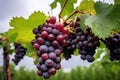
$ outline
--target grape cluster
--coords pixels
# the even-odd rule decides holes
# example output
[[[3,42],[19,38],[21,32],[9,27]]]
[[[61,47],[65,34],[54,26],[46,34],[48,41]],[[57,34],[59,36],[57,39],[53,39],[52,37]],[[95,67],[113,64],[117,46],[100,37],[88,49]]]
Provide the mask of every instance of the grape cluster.
[[[60,65],[61,60],[60,55],[62,53],[63,47],[67,45],[67,41],[66,41],[68,37],[68,32],[67,28],[65,28],[63,24],[59,23],[56,22],[56,18],[54,17],[50,17],[47,21],[46,19],[46,23],[42,25],[38,26],[38,28],[34,28],[33,31],[34,35],[35,33],[35,38],[36,39],[32,40],[32,44],[33,46],[36,50],[37,55],[39,58],[39,60],[36,66],[38,70],[37,73],[39,76],[43,76],[46,79],[48,79],[50,76],[55,74],[57,69],[58,71],[61,67],[61,63]]]
[[[92,56],[94,56],[96,47],[100,45],[98,36],[95,36],[92,32],[90,28],[87,28],[85,33],[84,31],[83,33],[78,35],[80,38],[78,40],[78,46],[79,52],[81,56],[82,61],[83,60],[87,60],[89,62],[93,62],[94,61],[94,57]]]
[[[66,60],[67,60],[72,57],[70,56],[74,54],[74,52],[75,48],[76,50],[76,42],[77,44],[76,35],[73,33],[72,33],[68,34],[68,36],[67,44],[63,49],[63,55]]]
[[[100,45],[98,36],[95,36],[92,32],[90,28],[88,27],[85,32],[82,31],[80,27],[80,17],[77,17],[75,23],[73,24],[75,29],[73,30],[75,31],[77,35],[76,40],[77,38],[77,47],[81,56],[82,61],[83,60],[87,60],[89,62],[93,62],[94,61],[94,57],[92,56],[96,53],[95,52],[96,47]]]
[[[80,23],[80,17],[77,17],[76,22],[72,21],[74,20],[70,21],[69,27],[70,25],[70,30],[71,30],[68,35],[67,44],[68,42],[67,47],[66,45],[63,49],[63,55],[67,61],[70,57],[71,59],[71,55],[73,55],[75,50],[77,46],[77,39],[76,34],[80,32],[81,31],[79,21]]]
[[[110,59],[111,61],[116,60],[120,60],[120,33],[116,33],[116,34],[110,36],[104,40],[104,42],[106,45],[106,46],[110,51]]]
[[[26,50],[28,50],[19,43],[15,43],[14,45],[15,49],[15,54],[13,59],[12,60],[16,65],[20,62],[21,58],[22,60],[23,58],[26,53]]]

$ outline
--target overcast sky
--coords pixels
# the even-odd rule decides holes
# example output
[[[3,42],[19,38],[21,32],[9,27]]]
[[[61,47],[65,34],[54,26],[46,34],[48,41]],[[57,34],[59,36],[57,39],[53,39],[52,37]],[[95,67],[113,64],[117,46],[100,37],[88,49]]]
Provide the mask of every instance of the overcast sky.
[[[32,13],[35,11],[39,11],[38,10],[42,11],[47,14],[49,11],[50,13],[50,9],[49,4],[54,0],[0,0],[0,32],[4,32],[8,30],[9,28],[9,22],[11,18],[12,20],[12,17],[17,16],[22,16],[26,18]],[[88,66],[90,64],[86,61],[84,61],[80,60],[79,56],[75,57],[75,55],[73,58],[68,61],[62,60],[62,65],[64,69],[65,67],[66,71],[67,69],[70,70],[68,69],[73,68],[79,65],[83,66],[86,65]],[[18,66],[22,66],[26,64],[26,66],[30,68],[34,68],[36,66],[33,66],[33,60],[27,57],[26,56],[24,60],[22,60],[22,61],[17,67],[18,69]],[[58,12],[60,12],[60,7],[58,7],[54,10],[53,11],[53,16],[57,16]],[[113,0],[100,0],[103,1],[110,3],[113,3]],[[1,62],[3,62],[2,55],[0,55],[0,61],[0,65],[4,63]],[[0,50],[0,54],[2,53],[2,50]],[[82,0],[78,0],[79,2]],[[75,4],[77,5],[80,3]]]

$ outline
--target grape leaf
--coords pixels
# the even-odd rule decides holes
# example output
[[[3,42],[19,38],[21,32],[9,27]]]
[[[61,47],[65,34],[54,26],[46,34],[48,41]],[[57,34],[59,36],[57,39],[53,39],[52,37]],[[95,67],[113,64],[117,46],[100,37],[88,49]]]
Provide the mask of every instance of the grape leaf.
[[[96,52],[94,56],[95,59],[98,59],[102,53],[106,51],[106,48],[104,47],[106,47],[104,43],[102,42],[100,42],[100,46],[96,49]]]
[[[119,4],[120,6],[120,0],[114,0],[114,1],[115,4]]]
[[[94,9],[94,1],[90,2],[92,0],[82,0],[82,1],[78,7],[78,8],[80,11],[84,11],[85,13],[89,13],[90,11],[90,7],[92,12],[94,15],[96,13]]]
[[[87,14],[83,14],[85,15],[81,15],[80,18],[80,26],[83,31],[86,31],[87,26],[85,24],[85,20],[90,16]]]
[[[101,38],[107,38],[105,37],[109,36],[113,29],[119,31],[120,31],[120,26],[119,28],[120,24],[120,5],[111,5],[104,3],[103,3],[99,1],[100,2],[96,2],[94,6],[96,11],[96,15],[90,16],[87,20],[86,18],[85,24],[88,25],[89,25],[89,28],[90,26],[93,32],[93,34],[94,32],[96,36],[97,35]]]
[[[34,34],[32,32],[33,28],[37,27],[38,26],[43,24],[46,20],[47,16],[45,16],[45,14],[39,11],[38,12],[34,12],[34,13],[30,15],[28,19],[26,19],[22,17],[13,17],[13,18],[10,22],[10,26],[14,28],[12,28],[6,33],[6,37],[7,36],[9,41],[14,42],[18,42],[22,44],[27,48],[28,48],[28,51],[32,53],[33,51],[32,52],[33,48],[32,50],[31,40],[34,39]],[[17,35],[13,37],[17,37],[13,39],[14,38],[10,37],[14,35]]]
[[[62,13],[62,17],[63,17],[70,14],[73,10],[74,12],[74,4],[78,1],[76,0],[68,0],[66,4]],[[61,6],[62,7],[65,1],[66,0],[54,0],[54,2],[50,4],[51,8],[53,9],[57,7],[57,2],[59,2]]]

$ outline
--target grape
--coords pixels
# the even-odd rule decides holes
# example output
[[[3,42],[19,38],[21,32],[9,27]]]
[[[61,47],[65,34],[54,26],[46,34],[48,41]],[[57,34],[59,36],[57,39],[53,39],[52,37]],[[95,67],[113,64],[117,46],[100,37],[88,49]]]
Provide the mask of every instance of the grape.
[[[56,69],[55,68],[51,68],[50,70],[49,68],[49,73],[50,75],[54,75],[56,73]]]
[[[41,65],[38,63],[36,66],[39,71],[41,69]]]
[[[53,34],[56,36],[60,34],[60,31],[56,29],[53,29]]]
[[[46,65],[44,64],[42,64],[40,68],[41,68],[42,71],[48,71],[48,69]]]
[[[87,55],[86,58],[88,62],[93,62],[94,61],[94,57],[90,55]]]
[[[35,29],[34,27],[33,32],[35,34],[39,33],[39,31],[36,27]]]
[[[59,70],[61,68],[61,64],[57,63],[59,64],[56,64],[56,70]]]
[[[93,43],[88,43],[88,47],[91,48],[95,47],[94,46]]]
[[[52,44],[48,41],[45,41],[45,45],[48,47]]]
[[[45,62],[46,66],[51,67],[53,64],[53,60],[49,59],[48,58]]]
[[[63,36],[66,41],[68,38],[68,34],[64,34]]]
[[[57,56],[61,56],[59,55],[63,52],[61,50],[57,49],[56,48],[55,52]]]
[[[85,55],[81,55],[81,59],[84,60],[86,60],[86,56]]]
[[[41,37],[44,39],[48,37],[48,33],[45,31],[44,30],[41,34]]]
[[[57,39],[58,42],[62,43],[64,39],[63,35],[58,35],[56,39]]]
[[[49,48],[48,46],[48,51],[50,52],[54,52],[55,51],[54,47],[50,46]]]
[[[31,43],[33,46],[36,42],[37,44],[37,40],[32,40]]]
[[[53,32],[52,28],[48,27],[46,30],[49,34]]]
[[[62,46],[64,47],[65,46],[68,44],[66,40],[63,40]]]
[[[41,56],[41,55],[40,51],[36,51],[37,56]]]
[[[67,28],[64,27],[62,32],[64,33],[62,34],[68,34],[68,32],[69,32]]]
[[[35,49],[39,49],[40,45],[37,43],[36,43],[33,45]]]
[[[48,59],[48,53],[45,53],[41,55],[42,60],[44,60],[44,61]]]
[[[45,62],[43,60],[40,56],[39,61],[39,63],[42,64]]]
[[[50,76],[48,72],[43,72],[43,75],[42,76],[46,79],[48,79]]]
[[[46,22],[48,23],[55,24],[56,22],[56,18],[54,17],[50,17]]]
[[[44,39],[40,38],[37,38],[37,41],[39,45],[42,45],[44,43]]]
[[[52,46],[56,48],[60,45],[59,44],[55,39],[52,43]]]
[[[43,74],[41,70],[38,70],[37,73],[39,76],[43,76],[41,75]]]
[[[50,52],[49,54],[49,58],[53,60],[57,59],[56,58],[56,56],[55,52]]]
[[[48,51],[48,47],[45,45],[41,45],[39,48],[40,52],[43,53],[47,52]]]
[[[82,55],[86,55],[88,53],[84,50],[83,51],[82,49],[80,54]]]
[[[49,34],[48,36],[48,40],[51,41],[53,41],[55,38],[53,34]]]
[[[28,50],[19,43],[15,43],[14,45],[15,49],[15,54],[13,59],[12,60],[16,65],[20,62],[21,58],[22,60],[23,58],[26,53],[26,50]]]
[[[64,27],[64,25],[60,23],[55,23],[54,27],[56,27],[54,28],[62,32]]]
[[[61,62],[61,58],[60,57],[56,57],[55,61],[56,63],[60,63]]]

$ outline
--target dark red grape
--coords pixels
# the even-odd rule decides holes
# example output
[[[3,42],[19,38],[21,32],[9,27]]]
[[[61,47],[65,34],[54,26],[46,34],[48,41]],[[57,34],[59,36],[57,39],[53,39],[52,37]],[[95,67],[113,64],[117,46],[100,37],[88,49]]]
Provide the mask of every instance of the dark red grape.
[[[48,53],[45,53],[41,55],[42,60],[44,60],[44,61],[48,59]]]
[[[48,58],[45,62],[45,65],[49,67],[51,67],[53,64],[53,60],[49,59]]]
[[[51,68],[50,70],[49,68],[49,73],[50,75],[54,75],[56,73],[56,69],[55,68]]]
[[[44,39],[42,38],[37,38],[37,41],[39,45],[42,45],[44,43]]]
[[[48,40],[51,41],[52,41],[56,38],[55,37],[53,34],[49,34],[48,36]]]
[[[48,33],[45,31],[44,30],[41,34],[41,37],[44,39],[48,37]]]
[[[43,72],[40,70],[37,71],[38,76],[42,76]]]
[[[39,49],[40,45],[37,43],[33,44],[33,45],[35,49]]]
[[[56,39],[57,39],[58,42],[62,43],[64,39],[63,35],[58,35]]]

